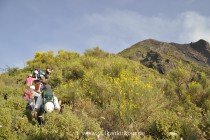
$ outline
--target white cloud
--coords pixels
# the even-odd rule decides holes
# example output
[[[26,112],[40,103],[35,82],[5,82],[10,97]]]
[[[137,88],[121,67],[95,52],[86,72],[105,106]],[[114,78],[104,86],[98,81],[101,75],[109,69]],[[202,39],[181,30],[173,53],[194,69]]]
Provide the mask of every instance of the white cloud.
[[[180,36],[183,38],[182,40],[196,41],[200,39],[204,39],[208,41],[210,41],[210,17],[206,17],[195,12],[187,12],[183,14],[183,19],[184,17],[183,24],[183,35]]]
[[[94,33],[91,39],[89,39],[89,43],[92,44],[96,43],[105,45],[105,48],[115,48],[115,52],[120,51],[123,49],[128,47],[134,43],[148,38],[152,38],[163,41],[172,42],[184,43],[188,43],[192,41],[196,41],[202,38],[210,42],[210,17],[206,17],[195,12],[186,12],[181,14],[174,18],[166,17],[165,18],[163,14],[159,14],[159,16],[153,17],[148,17],[136,12],[132,11],[125,11],[116,10],[114,11],[110,11],[100,14],[94,14],[86,16],[86,23],[87,23],[85,28],[93,28]]]

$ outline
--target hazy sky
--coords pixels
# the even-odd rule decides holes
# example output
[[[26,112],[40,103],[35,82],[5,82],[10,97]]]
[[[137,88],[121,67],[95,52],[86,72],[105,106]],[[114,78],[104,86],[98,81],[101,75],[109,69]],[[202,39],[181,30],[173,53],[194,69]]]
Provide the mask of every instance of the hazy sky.
[[[210,0],[0,0],[0,68],[17,66],[21,67],[25,65],[26,61],[33,58],[35,52],[39,51],[54,50],[58,50],[63,49],[83,53],[86,49],[98,46],[105,51],[116,53],[140,41],[148,38],[152,38],[157,40],[169,42],[186,43],[192,42],[202,38],[210,42]]]

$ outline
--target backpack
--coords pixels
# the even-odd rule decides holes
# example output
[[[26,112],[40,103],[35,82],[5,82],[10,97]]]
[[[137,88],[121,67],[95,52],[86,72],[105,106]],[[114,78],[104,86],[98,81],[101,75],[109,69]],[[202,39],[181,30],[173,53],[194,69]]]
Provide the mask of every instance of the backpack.
[[[32,77],[37,79],[38,75],[38,71],[36,70],[35,69],[32,73]]]
[[[38,78],[41,78],[41,76],[45,76],[45,72],[41,70],[39,70],[38,73]]]
[[[54,97],[53,99],[54,96],[52,92],[47,91],[43,91],[42,93],[43,103],[44,104],[48,102],[53,102],[54,104]]]
[[[32,94],[30,90],[26,89],[24,92],[23,98],[27,101],[28,101],[33,98]]]
[[[41,76],[45,76],[45,72],[41,70],[34,70],[32,76],[32,77],[37,79],[41,79]]]
[[[47,103],[48,102],[53,102],[54,104],[54,97],[51,87],[49,85],[45,85],[45,87],[44,87],[42,92],[43,104]]]

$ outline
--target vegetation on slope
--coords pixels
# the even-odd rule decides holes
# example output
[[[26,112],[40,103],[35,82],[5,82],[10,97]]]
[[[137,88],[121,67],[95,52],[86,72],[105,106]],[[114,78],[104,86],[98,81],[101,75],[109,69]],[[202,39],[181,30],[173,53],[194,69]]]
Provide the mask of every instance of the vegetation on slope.
[[[152,69],[149,69],[138,62],[127,59],[117,55],[106,53],[98,48],[94,48],[86,51],[83,55],[74,52],[60,51],[56,54],[52,52],[40,52],[36,53],[34,59],[27,62],[27,66],[23,69],[10,68],[6,73],[0,75],[0,94],[2,99],[6,95],[8,95],[8,100],[0,100],[0,139],[25,139],[29,140],[38,139],[63,139],[67,140],[76,139],[95,139],[99,133],[103,139],[110,139],[113,137],[120,140],[125,139],[170,139],[170,132],[178,133],[178,137],[186,139],[206,139],[210,137],[210,92],[208,74],[192,64],[184,64],[179,61],[177,67],[169,71],[166,75],[162,75]],[[64,105],[63,113],[60,114],[55,112],[45,115],[46,124],[40,127],[32,118],[28,118],[25,110],[26,102],[22,99],[25,77],[35,68],[45,69],[46,67],[50,67],[54,69],[49,82],[52,86],[56,96],[63,101]]]

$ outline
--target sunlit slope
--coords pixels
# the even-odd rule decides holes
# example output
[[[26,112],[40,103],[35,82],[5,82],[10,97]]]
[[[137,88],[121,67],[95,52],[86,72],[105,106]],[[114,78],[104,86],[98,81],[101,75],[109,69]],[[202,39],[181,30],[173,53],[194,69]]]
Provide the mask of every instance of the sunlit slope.
[[[5,73],[0,75],[0,94],[2,98],[0,101],[0,126],[0,139],[85,139],[95,139],[99,133],[102,138],[110,139],[113,137],[120,140],[125,139],[171,139],[170,132],[176,133],[178,138],[203,139],[209,137],[209,116],[208,111],[210,107],[209,104],[209,86],[208,73],[199,69],[194,69],[191,65],[180,61],[178,66],[165,75],[159,74],[156,70],[150,69],[138,62],[114,54],[110,54],[99,49],[98,48],[88,50],[83,54],[79,54],[74,52],[62,51],[55,53],[51,51],[47,52],[36,52],[34,59],[28,61],[27,66],[23,69],[10,68]],[[28,118],[25,109],[26,102],[22,98],[24,87],[24,80],[29,73],[35,68],[45,69],[47,66],[54,70],[50,78],[49,83],[52,87],[55,95],[63,101],[64,108],[62,113],[55,112],[43,115],[47,123],[43,126],[39,127],[34,119]],[[9,96],[7,100],[4,99],[5,95]]]

